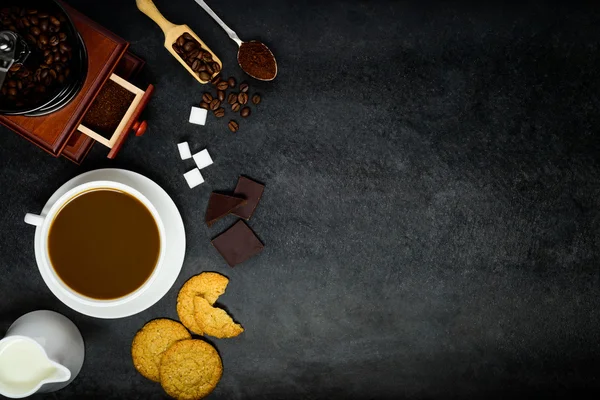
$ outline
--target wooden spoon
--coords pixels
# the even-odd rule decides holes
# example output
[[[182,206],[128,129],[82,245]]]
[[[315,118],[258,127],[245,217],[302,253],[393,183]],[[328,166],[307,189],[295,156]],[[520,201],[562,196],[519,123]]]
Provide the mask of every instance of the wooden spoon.
[[[237,43],[239,47],[238,54],[238,62],[243,71],[255,79],[266,81],[271,81],[276,77],[278,69],[275,57],[268,47],[262,43],[257,41],[245,42],[241,41],[237,34],[224,23],[212,10],[205,2],[204,0],[194,0],[227,32],[227,33],[232,40]],[[265,79],[254,75],[248,71],[248,67],[241,62],[240,61],[240,53],[248,52],[249,53],[255,51],[256,48],[263,51],[271,56],[272,60],[270,66],[273,71],[271,76]]]
[[[211,53],[214,62],[217,62],[222,70],[222,62],[208,46],[186,25],[175,25],[165,18],[156,7],[152,0],[136,0],[136,3],[139,10],[145,14],[151,19],[163,30],[165,37],[165,41],[164,46],[188,71],[193,77],[203,84],[207,83],[210,81],[205,81],[200,78],[198,73],[194,72],[191,68],[175,51],[172,46],[179,37],[185,33],[187,33],[199,42],[203,49]],[[216,71],[213,76],[219,73],[221,71]]]

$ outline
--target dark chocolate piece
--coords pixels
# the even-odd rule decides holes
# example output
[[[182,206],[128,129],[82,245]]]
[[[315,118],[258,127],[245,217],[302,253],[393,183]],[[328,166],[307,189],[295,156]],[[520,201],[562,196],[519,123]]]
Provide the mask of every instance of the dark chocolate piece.
[[[209,227],[221,218],[229,214],[238,207],[245,205],[247,201],[245,199],[238,197],[230,196],[213,192],[210,196],[206,213],[205,220]]]
[[[249,220],[253,214],[260,200],[264,190],[264,185],[261,184],[243,176],[240,176],[236,187],[234,191],[235,195],[246,198],[247,202],[246,204],[237,208],[233,213],[233,214],[245,219]]]
[[[243,262],[262,251],[264,247],[252,230],[248,227],[244,221],[240,220],[219,236],[212,240],[212,244],[223,257],[227,261],[228,265],[232,267]]]

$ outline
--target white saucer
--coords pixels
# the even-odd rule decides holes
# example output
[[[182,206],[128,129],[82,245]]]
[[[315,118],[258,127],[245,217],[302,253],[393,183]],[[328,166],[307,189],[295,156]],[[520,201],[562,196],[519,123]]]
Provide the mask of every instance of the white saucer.
[[[76,186],[92,181],[102,180],[113,181],[125,184],[141,192],[154,205],[164,224],[166,240],[166,246],[164,263],[152,285],[138,297],[124,304],[107,307],[97,307],[89,305],[80,304],[64,294],[42,275],[46,284],[57,298],[71,308],[83,314],[94,317],[107,319],[122,318],[136,314],[150,307],[160,300],[170,289],[175,282],[181,270],[185,256],[186,244],[185,230],[181,216],[175,204],[168,194],[156,183],[140,174],[131,171],[120,169],[100,169],[81,174],[62,185],[50,198],[42,210],[41,215],[45,215],[60,196]],[[36,259],[39,263],[42,244],[41,230],[37,228],[35,236],[35,249]]]

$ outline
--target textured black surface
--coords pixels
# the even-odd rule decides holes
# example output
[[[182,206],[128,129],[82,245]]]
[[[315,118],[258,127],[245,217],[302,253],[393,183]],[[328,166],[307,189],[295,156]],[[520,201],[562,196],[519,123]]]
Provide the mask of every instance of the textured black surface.
[[[150,127],[144,139],[130,139],[114,163],[104,158],[108,151],[97,145],[82,167],[50,157],[10,131],[1,128],[0,278],[2,330],[23,313],[40,308],[54,309],[74,319],[86,338],[87,356],[82,373],[71,386],[46,399],[163,399],[161,388],[134,372],[128,349],[136,330],[153,317],[174,317],[177,288],[189,277],[201,271],[219,271],[232,279],[221,301],[247,330],[239,338],[213,341],[224,358],[225,374],[211,399],[299,399],[572,397],[583,389],[600,395],[600,276],[598,270],[600,235],[599,99],[600,35],[598,10],[570,6],[456,6],[419,2],[373,1],[210,1],[212,7],[244,38],[264,39],[279,58],[279,76],[272,84],[249,82],[265,96],[261,105],[235,135],[226,130],[226,120],[210,119],[206,128],[187,124],[190,106],[199,102],[203,90],[164,50],[162,32],[129,1],[71,1],[72,5],[132,42],[132,50],[148,61],[143,77],[157,88],[147,114]],[[44,285],[36,269],[32,245],[33,229],[22,222],[25,212],[36,212],[60,184],[83,171],[108,166],[132,169],[154,179],[172,195],[185,220],[189,244],[184,268],[173,290],[151,309],[125,320],[103,321],[76,314],[58,302]],[[240,173],[267,183],[264,196],[250,225],[267,246],[262,254],[231,270],[211,246],[209,240],[236,220],[229,218],[208,229],[202,222],[210,191],[233,189]],[[192,0],[157,0],[157,5],[172,22],[189,24],[223,60],[228,75],[242,76],[235,62],[236,46]],[[196,151],[208,146],[216,164],[203,171],[207,184],[189,191],[182,176],[194,163],[179,161],[176,143],[187,139]]]

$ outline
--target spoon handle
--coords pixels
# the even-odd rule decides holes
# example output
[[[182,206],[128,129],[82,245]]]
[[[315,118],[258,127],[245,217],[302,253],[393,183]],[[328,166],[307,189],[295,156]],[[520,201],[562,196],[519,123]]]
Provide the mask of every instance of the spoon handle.
[[[241,46],[242,42],[234,31],[227,26],[213,11],[203,0],[195,0],[225,31],[226,31],[230,38],[238,44],[238,46]]]
[[[136,0],[136,4],[139,10],[145,14],[155,22],[163,31],[166,36],[169,31],[175,27],[175,25],[168,21],[160,12],[156,7],[152,0]]]

